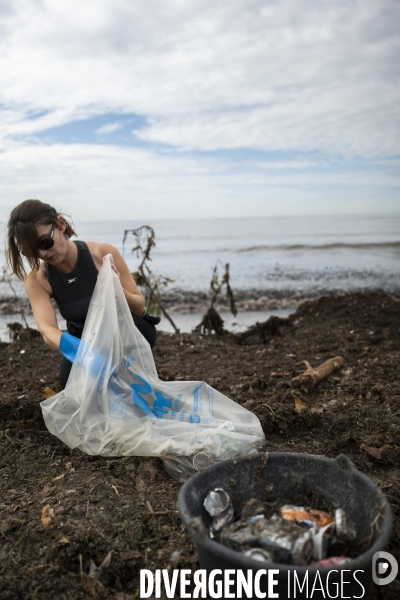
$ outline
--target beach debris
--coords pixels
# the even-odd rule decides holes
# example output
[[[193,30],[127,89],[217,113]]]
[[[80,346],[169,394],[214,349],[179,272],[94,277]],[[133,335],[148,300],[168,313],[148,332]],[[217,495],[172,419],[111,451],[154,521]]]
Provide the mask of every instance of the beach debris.
[[[251,518],[249,517],[268,514],[269,510],[268,504],[255,498],[250,498],[244,505],[242,509],[241,518],[245,520]]]
[[[63,536],[57,540],[56,545],[66,545],[70,544],[70,542],[68,538],[64,536]]]
[[[157,316],[162,313],[168,320],[174,329],[175,333],[179,333],[179,330],[168,312],[162,299],[162,290],[170,283],[174,283],[174,280],[162,275],[155,276],[149,266],[149,261],[151,261],[150,252],[156,246],[154,229],[148,225],[144,225],[136,229],[125,229],[122,243],[123,255],[124,256],[125,242],[130,232],[134,235],[136,242],[136,246],[130,252],[136,252],[137,257],[142,259],[136,272],[132,274],[135,281],[138,285],[146,288],[148,292],[147,306],[147,310]]]
[[[342,540],[347,541],[352,541],[356,539],[357,532],[356,531],[355,525],[351,519],[346,513],[343,509],[339,508],[335,512],[335,529],[337,537]]]
[[[347,555],[350,550],[354,553],[357,534],[355,524],[343,508],[338,508],[329,512],[315,508],[295,505],[283,505],[278,508],[275,504],[251,497],[244,505],[239,520],[233,521],[226,521],[220,526],[214,527],[214,521],[209,531],[210,537],[232,549],[258,561],[283,563],[299,566],[304,565],[335,566],[349,561]],[[216,488],[208,493],[204,501],[205,508],[214,519],[220,519],[232,505],[229,495],[221,488]]]
[[[90,561],[90,565],[88,577],[93,580],[98,580],[100,576],[102,570],[109,567],[110,566],[113,552],[113,550],[111,550],[106,556],[100,565],[97,567],[95,563],[91,558]]]
[[[300,414],[307,406],[303,401],[297,398],[295,398],[294,401],[294,409],[296,413]]]
[[[232,503],[229,495],[221,488],[216,488],[208,493],[204,501],[204,507],[213,519],[211,527],[212,533],[220,531],[233,520],[234,513]]]
[[[244,552],[244,556],[246,556],[252,558],[252,559],[264,562],[271,562],[273,561],[272,556],[269,552],[260,548],[253,548]]]
[[[41,519],[43,527],[46,531],[48,530],[51,522],[54,515],[54,511],[53,508],[51,508],[50,504],[46,504],[42,509]]]
[[[205,315],[203,316],[202,321],[198,324],[194,330],[195,332],[199,332],[207,335],[211,335],[213,331],[217,335],[224,335],[229,332],[224,328],[224,322],[217,311],[211,306],[207,311]]]
[[[345,370],[343,374],[343,378],[346,380],[348,380],[354,377],[354,372],[352,368],[350,366],[349,368]]]
[[[230,504],[230,498],[228,494],[221,488],[216,488],[209,492],[206,497],[204,501],[204,506],[207,511],[212,517],[220,515]]]
[[[382,458],[383,453],[391,449],[392,448],[389,444],[385,444],[380,447],[379,449],[374,447],[369,446],[364,443],[360,445],[360,449],[364,450],[365,452],[377,460],[381,460]]]
[[[237,343],[242,344],[250,338],[256,335],[260,338],[263,343],[267,342],[273,335],[282,336],[281,325],[290,325],[289,319],[275,316],[271,316],[268,320],[262,323],[257,322],[254,326],[249,327],[246,331],[235,335],[235,339]]]
[[[332,557],[326,558],[313,563],[313,567],[318,568],[329,567],[333,567],[341,565],[348,563],[350,559],[343,556],[334,556]]]
[[[290,505],[285,505],[281,507],[281,514],[283,518],[311,528],[321,528],[334,523],[334,518],[328,513],[319,510]]]
[[[310,531],[293,522],[287,520],[278,515],[274,515],[268,519],[261,516],[257,519],[253,517],[245,522],[241,521],[229,525],[221,531],[221,542],[235,550],[244,551],[256,546],[266,550],[274,562],[282,562],[287,564],[302,565],[307,564],[312,554],[313,546],[312,535]]]
[[[334,525],[334,521],[331,522],[324,526],[320,528],[317,526],[312,529],[313,537],[313,559],[318,561],[323,559],[327,557],[329,544],[333,540],[329,537],[327,532],[332,533]]]
[[[229,263],[224,264],[219,260],[217,260],[210,283],[210,289],[212,296],[210,306],[206,313],[203,317],[201,322],[192,330],[201,334],[211,335],[214,331],[216,335],[224,335],[229,332],[223,326],[224,322],[216,310],[214,306],[220,293],[224,285],[226,288],[226,296],[230,311],[235,318],[237,314],[237,310],[234,295],[230,285]],[[218,268],[221,265],[225,270],[221,278],[221,280],[219,279]]]
[[[306,364],[306,371],[292,379],[290,383],[292,388],[296,388],[303,387],[309,390],[314,388],[320,381],[326,377],[333,371],[343,365],[344,361],[343,357],[337,355],[336,357],[329,359],[315,369],[310,365],[308,361],[303,361],[299,364]]]
[[[55,488],[50,482],[46,482],[41,492],[40,493],[41,495],[45,495],[46,494],[50,491]]]
[[[55,395],[56,395],[56,393],[53,389],[49,387],[45,387],[42,395],[43,397],[43,398],[47,399]]]
[[[171,553],[170,560],[172,563],[176,563],[179,561],[180,557],[180,551],[176,550]]]
[[[196,454],[193,458],[193,466],[196,471],[206,468],[212,464],[213,462],[212,456],[208,453],[204,451],[201,451]]]

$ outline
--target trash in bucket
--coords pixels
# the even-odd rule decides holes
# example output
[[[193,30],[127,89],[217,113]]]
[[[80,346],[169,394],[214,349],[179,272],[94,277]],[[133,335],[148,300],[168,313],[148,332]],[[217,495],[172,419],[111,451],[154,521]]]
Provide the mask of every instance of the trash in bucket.
[[[374,482],[356,469],[350,459],[341,455],[334,460],[319,456],[279,452],[239,458],[222,462],[194,475],[180,490],[178,505],[181,517],[196,546],[201,567],[209,573],[220,568],[222,582],[225,570],[236,573],[236,582],[240,582],[239,572],[246,574],[250,568],[255,581],[260,582],[261,591],[267,592],[267,572],[277,571],[277,586],[274,590],[282,598],[320,598],[335,597],[338,588],[343,596],[368,599],[372,582],[372,558],[375,553],[385,548],[390,536],[392,521],[391,511],[387,500]],[[209,537],[213,518],[203,505],[209,492],[218,488],[230,498],[234,512],[234,521]],[[255,593],[243,590],[243,598],[256,598]],[[315,577],[318,577],[318,588],[309,596]]]
[[[257,556],[259,560],[267,560],[289,564],[300,565],[311,564],[332,558],[342,562],[345,557],[356,557],[361,551],[357,542],[355,525],[342,508],[332,509],[331,513],[310,507],[287,505],[279,507],[279,515],[276,511],[266,517],[277,506],[264,504],[256,498],[251,498],[243,507],[239,520],[231,524],[234,516],[232,502],[227,492],[222,488],[216,488],[208,493],[204,501],[204,507],[211,517],[210,536],[223,544],[248,556]],[[261,549],[265,550],[265,554],[256,553]]]
[[[306,530],[298,524],[288,521],[277,515],[274,515],[268,519],[264,517],[251,517],[246,521],[240,521],[223,528],[219,540],[223,544],[240,552],[253,548],[262,548],[270,554],[274,562],[299,565],[308,564],[312,556],[313,544],[311,531]]]

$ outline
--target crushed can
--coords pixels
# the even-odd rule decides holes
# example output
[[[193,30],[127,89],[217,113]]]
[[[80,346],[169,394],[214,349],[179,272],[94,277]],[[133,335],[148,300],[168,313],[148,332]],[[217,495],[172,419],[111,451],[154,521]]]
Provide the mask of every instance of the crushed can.
[[[261,548],[267,551],[274,562],[301,565],[307,564],[312,554],[313,542],[310,531],[306,530],[296,523],[288,521],[277,515],[275,515],[269,519],[261,518],[251,521],[235,523],[222,530],[221,535],[221,542],[235,550],[241,551],[253,548]]]
[[[208,493],[204,501],[204,506],[206,510],[212,518],[212,522],[210,532],[212,538],[216,532],[218,532],[228,525],[233,519],[234,513],[231,500],[228,494],[221,488],[216,488]]]
[[[246,556],[258,561],[263,562],[271,562],[273,561],[272,556],[269,552],[260,548],[252,548],[244,552],[244,556]]]

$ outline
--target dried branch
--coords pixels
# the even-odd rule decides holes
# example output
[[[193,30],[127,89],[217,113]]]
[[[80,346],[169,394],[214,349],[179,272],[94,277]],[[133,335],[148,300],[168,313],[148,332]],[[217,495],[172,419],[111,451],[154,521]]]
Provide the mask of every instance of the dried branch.
[[[315,369],[306,361],[301,362],[306,365],[307,369],[301,374],[290,381],[291,387],[296,388],[303,387],[310,390],[333,371],[343,365],[344,360],[341,356],[337,356],[326,361],[321,365]]]
[[[132,274],[137,284],[146,288],[148,292],[148,308],[151,313],[154,306],[158,314],[161,311],[171,324],[177,334],[179,330],[168,313],[162,301],[162,294],[160,290],[160,286],[165,286],[169,283],[173,282],[173,280],[163,276],[155,277],[147,263],[152,260],[150,256],[151,250],[156,246],[155,239],[155,233],[152,227],[144,225],[136,229],[124,230],[123,243],[123,256],[125,248],[125,242],[129,233],[132,233],[136,239],[136,245],[131,252],[136,252],[141,261],[136,272]]]

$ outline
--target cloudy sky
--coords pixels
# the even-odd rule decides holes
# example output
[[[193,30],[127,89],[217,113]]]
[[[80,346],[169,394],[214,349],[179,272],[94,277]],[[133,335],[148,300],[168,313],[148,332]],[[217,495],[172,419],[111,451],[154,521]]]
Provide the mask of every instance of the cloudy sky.
[[[76,219],[148,218],[347,213],[391,213],[400,211],[400,4],[398,0],[61,0],[0,0],[0,220],[4,220],[13,206],[25,198],[39,198],[69,212]]]

